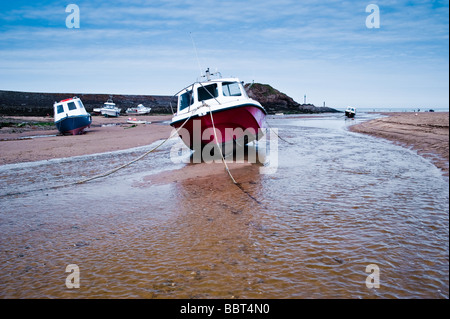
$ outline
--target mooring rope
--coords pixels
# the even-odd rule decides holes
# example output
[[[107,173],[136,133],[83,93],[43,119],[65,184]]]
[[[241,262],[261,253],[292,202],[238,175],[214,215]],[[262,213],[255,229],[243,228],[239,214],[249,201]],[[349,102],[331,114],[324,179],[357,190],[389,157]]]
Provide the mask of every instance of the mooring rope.
[[[105,173],[94,176],[80,181],[69,184],[67,185],[72,185],[81,184],[97,179],[105,177],[110,175],[142,159],[148,155],[156,150],[177,134],[184,126],[192,116],[192,112],[191,114],[179,128],[175,130],[176,131],[158,145],[152,149],[146,152],[142,155],[135,159],[127,163],[120,166]]]
[[[245,190],[241,184],[236,181],[232,175],[223,155],[222,149],[218,142],[217,135],[215,128],[215,125],[212,113],[211,107],[208,105],[212,124],[213,126],[214,133],[217,149],[218,147],[221,157],[222,161],[228,174],[234,185],[235,185],[244,193],[251,199],[257,203],[257,204],[262,205],[262,203],[252,195],[246,190]]]
[[[18,195],[38,191],[57,189],[86,183],[93,180],[101,178],[106,177],[142,159],[148,155],[156,150],[177,134],[184,126],[192,116],[192,113],[180,127],[176,129],[174,133],[164,140],[158,145],[137,158],[127,163],[113,169],[105,173],[99,174],[89,178],[82,180],[65,184],[53,186],[45,187],[37,189],[22,192],[10,193],[5,194],[0,196],[0,197],[4,197]]]
[[[208,105],[212,124],[213,126],[213,130],[216,143],[218,149],[223,163],[225,167],[227,172],[231,179],[234,184],[237,184],[236,180],[235,180],[230,171],[223,155],[222,149],[220,145],[219,144],[215,127],[215,125],[212,112],[211,107],[212,106]]]
[[[266,119],[266,123],[269,128],[277,137],[279,139],[291,145],[294,145],[294,143],[288,141],[277,134],[277,132],[275,132],[275,131],[270,125]]]

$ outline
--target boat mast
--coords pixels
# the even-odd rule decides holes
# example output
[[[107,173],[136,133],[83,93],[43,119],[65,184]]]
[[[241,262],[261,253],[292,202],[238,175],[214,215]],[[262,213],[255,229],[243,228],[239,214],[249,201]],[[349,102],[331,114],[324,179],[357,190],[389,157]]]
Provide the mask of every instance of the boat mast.
[[[202,75],[201,78],[206,78],[206,81],[211,81],[211,77],[214,76],[218,76],[220,78],[222,77],[221,73],[217,71],[215,73],[211,73],[210,70],[210,68],[207,68],[206,72],[205,70],[205,75]]]

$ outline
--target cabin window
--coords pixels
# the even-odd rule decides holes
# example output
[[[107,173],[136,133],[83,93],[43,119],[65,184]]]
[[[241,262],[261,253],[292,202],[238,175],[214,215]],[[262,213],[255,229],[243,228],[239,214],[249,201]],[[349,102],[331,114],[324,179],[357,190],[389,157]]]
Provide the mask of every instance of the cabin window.
[[[222,85],[223,96],[240,96],[242,95],[241,92],[238,82],[224,82]]]
[[[180,98],[180,102],[179,109],[180,111],[188,107],[193,104],[193,98],[192,91],[187,91],[187,92],[181,95]]]
[[[198,94],[198,98],[199,102],[210,99],[215,98],[218,96],[217,84],[212,84],[210,85],[199,87],[197,92]]]
[[[76,101],[78,102],[79,109],[84,109],[84,106],[81,100]]]
[[[62,104],[58,104],[60,105],[57,105],[57,114],[63,113],[64,111],[63,105]]]
[[[76,108],[76,106],[74,102],[69,102],[68,105],[69,112],[71,110],[75,110]]]

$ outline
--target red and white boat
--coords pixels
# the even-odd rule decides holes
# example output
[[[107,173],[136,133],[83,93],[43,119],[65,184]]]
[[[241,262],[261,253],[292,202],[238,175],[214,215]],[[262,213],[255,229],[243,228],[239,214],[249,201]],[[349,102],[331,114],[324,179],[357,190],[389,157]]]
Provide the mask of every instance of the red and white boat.
[[[218,144],[223,147],[228,144],[243,145],[255,140],[259,140],[263,135],[263,130],[265,126],[266,111],[260,103],[248,97],[242,82],[237,78],[221,78],[220,73],[211,74],[208,68],[205,75],[206,81],[197,81],[175,94],[178,98],[177,111],[174,115],[170,124],[174,128],[179,129],[178,133],[185,144],[192,150],[201,150],[205,146],[211,143]],[[211,77],[220,75],[216,80]]]

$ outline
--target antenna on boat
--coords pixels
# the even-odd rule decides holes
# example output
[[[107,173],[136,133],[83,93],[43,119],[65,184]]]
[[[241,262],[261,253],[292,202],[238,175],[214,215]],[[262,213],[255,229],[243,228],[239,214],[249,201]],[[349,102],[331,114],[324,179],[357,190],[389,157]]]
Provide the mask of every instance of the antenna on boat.
[[[202,76],[202,69],[200,63],[198,54],[196,46],[194,40],[192,36],[192,32],[190,32],[190,36],[194,49],[196,56],[199,69],[200,73],[200,76]]]

